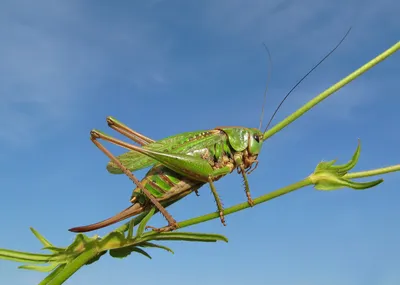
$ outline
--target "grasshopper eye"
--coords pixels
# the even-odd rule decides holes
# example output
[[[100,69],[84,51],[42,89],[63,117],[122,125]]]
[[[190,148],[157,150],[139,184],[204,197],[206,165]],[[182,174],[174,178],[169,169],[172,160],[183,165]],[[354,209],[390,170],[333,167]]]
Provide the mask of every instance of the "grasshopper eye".
[[[258,135],[254,134],[253,137],[259,144],[260,141],[260,137]]]

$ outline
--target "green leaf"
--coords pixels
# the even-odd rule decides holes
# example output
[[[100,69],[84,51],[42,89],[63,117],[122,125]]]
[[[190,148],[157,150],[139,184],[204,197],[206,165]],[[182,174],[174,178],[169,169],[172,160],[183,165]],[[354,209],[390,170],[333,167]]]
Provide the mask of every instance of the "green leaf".
[[[146,211],[132,219],[134,224],[135,225],[139,224],[147,214],[148,212],[147,213]],[[121,232],[125,232],[129,229],[130,221],[117,228],[115,231]]]
[[[316,181],[314,187],[314,188],[318,190],[327,191],[335,190],[348,186],[348,184],[347,180],[330,173],[321,173],[318,177],[317,183]]]
[[[349,181],[349,187],[355,190],[363,190],[374,187],[378,185],[384,181],[383,179],[379,179],[374,181],[368,182],[357,182]]]
[[[36,237],[43,245],[45,247],[53,247],[53,246],[48,240],[32,227],[30,227],[30,229],[32,232]]]
[[[145,251],[137,247],[136,247],[131,251],[134,251],[143,255],[149,258],[150,259],[152,259],[152,257]]]
[[[102,249],[112,247],[112,245],[122,245],[124,244],[126,240],[125,239],[124,233],[118,231],[115,231],[111,232],[104,237],[97,243],[98,247]]]
[[[90,238],[83,234],[77,234],[75,239],[72,244],[67,247],[65,251],[65,253],[70,254],[74,253],[78,253],[84,251],[94,245],[94,243],[97,239],[97,235],[92,238]]]
[[[310,182],[314,184],[314,188],[318,190],[327,191],[336,190],[341,188],[346,187],[356,190],[362,190],[370,188],[379,184],[384,181],[381,179],[369,182],[354,182],[347,178],[344,178],[348,171],[355,167],[360,155],[361,145],[360,140],[359,140],[357,148],[351,159],[348,163],[341,165],[333,165],[334,161],[326,162],[322,162],[318,164],[313,174],[309,175]]]
[[[132,239],[133,235],[134,223],[134,219],[131,219],[129,223],[128,231],[127,235],[127,239],[129,240]]]
[[[26,262],[35,263],[46,263],[54,261],[59,261],[58,258],[53,255],[47,254],[38,254],[26,252],[17,251],[4,249],[0,249],[0,259],[26,263]]]
[[[150,240],[176,240],[189,241],[210,242],[223,241],[228,242],[228,240],[225,236],[217,234],[198,233],[188,232],[167,232],[163,233],[158,233],[154,235],[152,235],[148,238],[144,236],[141,238],[145,241]]]
[[[348,171],[354,168],[357,163],[359,159],[361,148],[361,142],[362,141],[358,140],[358,145],[355,152],[352,157],[350,161],[347,163],[342,165],[338,165],[336,166],[332,165],[331,169],[333,170],[337,170],[339,172],[343,174],[347,173]]]
[[[318,190],[327,191],[337,190],[346,187],[356,190],[363,190],[374,187],[383,182],[383,179],[379,179],[374,181],[368,182],[355,182],[345,178],[339,177],[330,173],[326,173],[322,174],[316,175],[317,179],[314,183],[314,188]]]
[[[148,253],[134,245],[130,246],[116,249],[113,249],[109,251],[110,256],[114,257],[115,258],[124,258],[128,256],[133,252],[137,252],[151,259],[151,257]]]
[[[171,249],[165,246],[156,244],[149,242],[144,242],[138,245],[141,247],[150,247],[163,249],[174,254],[174,251]]]
[[[149,212],[143,219],[140,223],[138,227],[136,237],[140,237],[143,233],[148,222],[153,215],[154,215],[155,211],[155,207],[153,207]]]
[[[65,251],[67,249],[65,248],[56,247],[52,246],[47,246],[49,247],[45,247],[41,249],[48,250],[49,250],[56,253],[61,253]]]
[[[113,249],[109,250],[109,255],[115,258],[124,258],[128,256],[132,253],[133,249],[133,248],[137,247],[134,245],[130,245],[132,246],[128,246],[120,248]]]
[[[331,168],[331,167],[336,161],[337,160],[333,160],[331,161],[323,161],[318,164],[314,172],[316,173],[317,172],[323,171]]]
[[[58,266],[59,266],[59,263],[54,263],[47,266],[29,265],[24,265],[17,267],[20,269],[24,269],[37,271],[42,272],[49,272],[53,270]]]

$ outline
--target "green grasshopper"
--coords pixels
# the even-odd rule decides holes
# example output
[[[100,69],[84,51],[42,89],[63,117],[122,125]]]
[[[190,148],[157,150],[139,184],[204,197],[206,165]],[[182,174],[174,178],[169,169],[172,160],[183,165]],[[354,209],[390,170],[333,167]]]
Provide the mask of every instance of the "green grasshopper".
[[[85,232],[95,230],[123,220],[148,210],[153,206],[167,219],[168,225],[160,229],[149,227],[159,231],[169,231],[177,229],[177,223],[165,208],[193,192],[197,194],[197,190],[205,184],[209,184],[219,212],[221,222],[225,225],[222,203],[213,183],[236,169],[238,173],[242,175],[248,203],[253,206],[247,175],[251,173],[258,165],[257,159],[265,139],[264,135],[279,108],[293,90],[342,43],[350,31],[350,28],[340,42],[300,80],[295,85],[284,98],[273,114],[263,133],[261,129],[242,127],[218,127],[212,130],[188,132],[168,137],[158,141],[153,140],[133,130],[111,117],[107,118],[108,126],[140,145],[138,146],[121,141],[96,130],[91,131],[91,141],[111,159],[106,168],[110,173],[117,174],[125,173],[137,186],[134,190],[130,201],[134,204],[112,217],[97,223],[69,229],[73,232]],[[122,155],[116,157],[110,152],[97,140],[104,140],[130,150]],[[141,182],[131,172],[152,166]]]
[[[222,204],[213,183],[236,169],[243,177],[248,203],[253,206],[253,201],[251,197],[247,176],[258,164],[257,157],[260,152],[263,141],[263,132],[257,129],[241,127],[219,127],[212,130],[188,132],[168,137],[159,141],[155,141],[135,131],[113,118],[108,116],[107,121],[110,127],[141,145],[140,147],[114,138],[96,130],[91,130],[91,141],[111,159],[106,168],[110,173],[117,174],[125,173],[137,186],[130,201],[134,204],[113,217],[92,225],[73,228],[69,231],[78,232],[85,232],[104,227],[140,213],[146,210],[151,206],[155,206],[168,221],[168,226],[158,230],[162,232],[177,229],[177,223],[167,211],[163,205],[169,205],[179,200],[192,192],[196,192],[204,183],[209,183],[219,211],[221,222],[225,225]],[[101,139],[131,150],[117,157],[113,155],[97,140]],[[140,183],[132,172],[149,166],[153,166]]]

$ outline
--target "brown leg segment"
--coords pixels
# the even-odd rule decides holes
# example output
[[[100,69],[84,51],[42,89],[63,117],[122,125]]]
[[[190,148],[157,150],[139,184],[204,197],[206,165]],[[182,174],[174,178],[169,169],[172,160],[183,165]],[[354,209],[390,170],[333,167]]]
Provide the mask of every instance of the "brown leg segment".
[[[153,231],[160,232],[167,232],[175,230],[178,227],[176,226],[168,226],[160,228],[155,227],[151,226],[146,226],[146,229],[152,229]]]
[[[107,120],[108,126],[118,132],[134,141],[142,146],[151,143],[155,142],[155,141],[133,130],[115,119],[111,117],[107,117]]]
[[[257,160],[253,161],[256,163],[254,167],[253,168],[253,163],[248,170],[246,170],[247,175],[249,175],[257,168],[259,161]]]
[[[225,227],[226,225],[223,211],[223,207],[222,204],[215,187],[214,185],[211,177],[209,177],[208,182],[209,182],[212,193],[215,199],[216,204],[219,211],[220,218],[221,222]]]
[[[147,197],[154,205],[166,219],[168,221],[168,225],[171,229],[172,230],[177,228],[178,227],[177,223],[161,204],[157,201],[155,197],[151,195],[151,194],[140,182],[127,168],[123,166],[121,162],[109,151],[99,142],[97,141],[100,137],[97,133],[91,132],[91,139],[94,144],[114,162],[143,192]]]
[[[252,198],[251,197],[248,181],[246,173],[243,165],[242,164],[238,167],[240,167],[240,171],[244,180],[244,182],[245,190],[249,205],[252,206],[254,206],[254,202]]]

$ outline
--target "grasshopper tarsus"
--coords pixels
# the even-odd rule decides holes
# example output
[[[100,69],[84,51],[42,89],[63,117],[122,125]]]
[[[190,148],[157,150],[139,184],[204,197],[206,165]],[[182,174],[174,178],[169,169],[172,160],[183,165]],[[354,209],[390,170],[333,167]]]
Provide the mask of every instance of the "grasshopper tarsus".
[[[254,200],[253,200],[249,191],[246,191],[247,201],[248,199],[248,203],[252,208],[255,204],[254,203]]]
[[[250,197],[250,193],[248,196],[248,203],[252,208],[255,204],[254,203],[254,200]]]
[[[160,233],[164,232],[168,232],[173,231],[179,228],[178,224],[176,222],[174,225],[170,225],[160,228],[155,227],[151,226],[146,226],[146,229],[150,229],[156,232]]]
[[[112,127],[111,126],[115,124],[115,122],[114,124],[115,120],[112,116],[108,116],[106,119],[106,121],[108,125],[108,126]]]
[[[253,161],[255,162],[255,164],[253,168],[253,164],[250,166],[248,170],[246,170],[247,175],[249,175],[257,168],[259,161],[257,160]]]
[[[221,211],[219,213],[221,222],[225,227],[226,225],[225,219],[223,211]]]
[[[92,141],[97,139],[100,138],[99,134],[97,130],[94,129],[90,131],[90,137]]]

